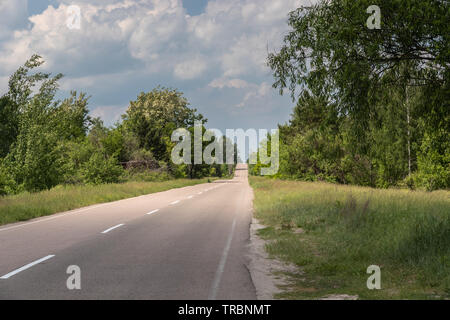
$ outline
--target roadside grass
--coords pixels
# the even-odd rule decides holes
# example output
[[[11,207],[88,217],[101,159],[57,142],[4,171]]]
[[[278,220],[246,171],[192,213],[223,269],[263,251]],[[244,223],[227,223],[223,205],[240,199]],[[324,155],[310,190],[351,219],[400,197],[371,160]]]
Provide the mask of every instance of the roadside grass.
[[[341,294],[358,295],[360,299],[450,299],[450,191],[425,192],[394,189],[376,189],[316,182],[285,181],[261,177],[250,177],[250,184],[254,189],[255,197],[254,201],[255,215],[267,228],[261,230],[260,235],[269,241],[266,248],[270,255],[295,264],[304,272],[297,274],[287,274],[292,281],[276,298],[289,299],[315,299],[331,294]],[[368,290],[366,284],[369,275],[366,271],[369,265],[378,265],[381,269],[381,290]]]
[[[165,181],[156,181],[152,182],[138,181],[115,184],[66,186],[58,186],[50,190],[34,193],[23,193],[15,195],[0,197],[0,225],[26,220],[74,209],[99,203],[110,202],[119,200],[162,191],[209,182],[215,178],[205,178],[203,179],[176,179]]]

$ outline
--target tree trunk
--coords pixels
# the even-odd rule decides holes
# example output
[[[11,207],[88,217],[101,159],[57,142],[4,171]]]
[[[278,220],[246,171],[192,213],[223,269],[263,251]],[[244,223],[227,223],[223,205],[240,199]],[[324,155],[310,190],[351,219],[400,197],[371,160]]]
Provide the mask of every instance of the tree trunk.
[[[406,86],[406,101],[407,121],[407,139],[408,159],[408,175],[410,178],[411,174],[411,141],[410,122],[410,107],[408,91],[408,87]]]

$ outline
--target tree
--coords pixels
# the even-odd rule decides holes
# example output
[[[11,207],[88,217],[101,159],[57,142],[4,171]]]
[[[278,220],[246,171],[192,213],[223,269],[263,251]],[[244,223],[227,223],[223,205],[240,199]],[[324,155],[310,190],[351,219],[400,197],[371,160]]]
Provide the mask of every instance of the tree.
[[[19,127],[19,115],[18,108],[17,104],[13,101],[7,96],[2,96],[4,97],[0,97],[0,134],[1,138],[0,143],[0,159],[5,157],[9,152],[11,145],[16,141],[18,133]]]
[[[139,147],[151,151],[154,156],[157,160],[169,161],[170,157],[170,151],[168,147],[170,140],[171,133],[178,128],[188,128],[193,126],[196,120],[207,122],[201,114],[197,114],[197,110],[189,108],[188,102],[181,92],[173,89],[162,88],[158,87],[147,93],[141,93],[135,101],[131,101],[129,107],[124,116],[124,126],[138,138],[139,142]]]
[[[293,100],[299,99],[290,123],[281,127],[281,170],[292,176],[303,177],[335,177],[336,181],[384,187],[400,184],[406,177],[410,182],[414,171],[419,170],[416,181],[424,186],[425,181],[440,181],[432,185],[448,186],[446,177],[450,167],[444,144],[430,143],[429,136],[439,141],[450,140],[450,66],[449,25],[450,13],[448,1],[430,0],[414,0],[406,2],[398,0],[386,0],[379,3],[382,16],[380,29],[370,29],[366,26],[368,1],[322,0],[312,7],[296,9],[289,14],[290,31],[284,38],[284,44],[280,50],[268,55],[268,65],[272,68],[275,80],[274,87],[279,89],[281,94],[288,87]]]
[[[30,74],[30,70],[43,64],[43,62],[39,56],[35,55],[21,67],[11,77],[9,83],[9,91],[6,96],[14,104],[18,106],[17,120],[18,118],[17,135],[4,160],[4,164],[10,172],[16,183],[24,189],[30,191],[36,191],[50,188],[63,181],[64,174],[63,170],[65,162],[62,145],[68,141],[82,140],[86,135],[88,120],[87,99],[83,93],[77,97],[77,92],[72,92],[71,97],[61,102],[54,99],[58,88],[58,80],[63,76],[59,74],[53,77],[49,74],[40,73]],[[40,83],[39,89],[33,95],[33,87]]]

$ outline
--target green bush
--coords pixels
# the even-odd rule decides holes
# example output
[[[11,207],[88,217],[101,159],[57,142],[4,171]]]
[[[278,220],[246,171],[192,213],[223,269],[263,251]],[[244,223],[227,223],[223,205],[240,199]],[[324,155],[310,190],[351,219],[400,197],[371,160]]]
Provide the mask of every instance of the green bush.
[[[94,184],[115,183],[119,182],[119,178],[123,173],[123,168],[117,164],[117,159],[114,157],[105,158],[100,152],[94,152],[88,161],[82,165],[81,172],[83,179],[84,183],[89,184]]]
[[[424,188],[429,191],[448,188],[450,187],[450,143],[448,139],[449,134],[441,130],[431,134],[425,133],[418,156],[418,171],[415,175],[415,181],[417,185]]]
[[[18,188],[16,183],[7,169],[3,167],[3,166],[0,161],[0,196],[10,194],[12,194],[16,193]]]
[[[124,172],[121,177],[122,182],[123,181],[130,181],[145,182],[166,181],[174,178],[166,171],[160,170],[152,170],[154,171],[146,170],[145,171],[139,170],[135,170],[131,169],[129,170],[124,170]]]

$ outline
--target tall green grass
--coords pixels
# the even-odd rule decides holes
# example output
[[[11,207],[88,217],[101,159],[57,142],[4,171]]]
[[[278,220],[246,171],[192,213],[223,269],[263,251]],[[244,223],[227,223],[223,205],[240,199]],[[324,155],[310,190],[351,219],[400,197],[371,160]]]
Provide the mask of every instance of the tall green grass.
[[[336,293],[357,294],[362,298],[372,299],[377,298],[397,299],[408,298],[444,298],[450,296],[450,191],[425,192],[393,189],[377,189],[312,182],[283,181],[251,176],[250,181],[255,191],[255,198],[254,202],[256,217],[269,227],[261,232],[262,236],[272,240],[267,248],[270,253],[300,266],[306,274],[302,276],[293,276],[296,283],[280,296],[294,298],[311,298]],[[369,276],[366,272],[367,267],[372,264],[381,266],[382,276],[382,290],[367,290],[366,281]]]
[[[186,179],[180,179],[164,181],[144,182],[146,181],[129,182],[118,184],[108,184],[92,186],[91,185],[73,186],[58,186],[50,190],[36,193],[23,193],[11,196],[0,197],[0,225],[3,224],[28,220],[34,218],[74,209],[99,203],[109,202],[161,191],[208,182],[209,178],[192,180]]]

